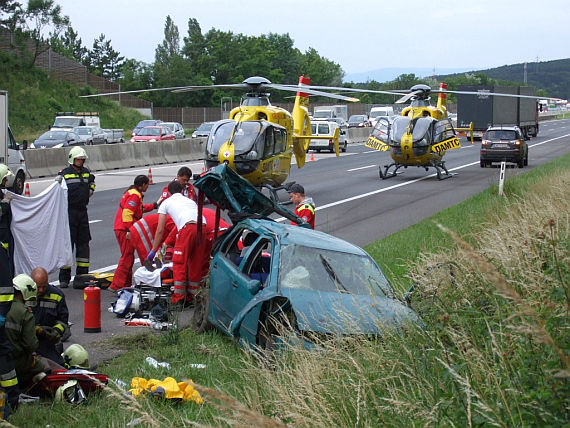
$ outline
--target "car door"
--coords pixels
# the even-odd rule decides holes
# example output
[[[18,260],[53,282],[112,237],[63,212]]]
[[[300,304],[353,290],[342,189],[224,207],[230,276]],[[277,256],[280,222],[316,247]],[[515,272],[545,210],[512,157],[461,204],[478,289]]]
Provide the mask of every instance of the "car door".
[[[221,328],[226,334],[230,334],[231,323],[235,317],[254,297],[261,287],[260,279],[250,277],[254,259],[259,252],[254,251],[259,247],[254,244],[242,254],[242,250],[239,250],[240,237],[248,233],[255,233],[244,228],[240,228],[227,238],[220,250],[213,258],[210,269],[210,321]],[[248,340],[254,340],[257,332],[257,322],[254,314],[240,327],[240,336]]]

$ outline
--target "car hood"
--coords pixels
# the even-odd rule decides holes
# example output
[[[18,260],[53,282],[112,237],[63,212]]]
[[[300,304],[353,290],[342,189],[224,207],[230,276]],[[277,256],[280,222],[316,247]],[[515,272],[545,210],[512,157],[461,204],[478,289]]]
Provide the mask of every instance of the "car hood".
[[[398,300],[376,296],[350,294],[331,292],[321,292],[313,290],[302,290],[287,288],[283,288],[281,294],[289,299],[296,317],[298,326],[301,331],[310,331],[322,333],[343,334],[379,334],[383,329],[403,326],[409,323],[420,323],[419,317],[414,311]]]
[[[234,213],[249,216],[258,216],[267,217],[273,213],[277,213],[290,220],[300,224],[307,224],[293,213],[271,199],[264,195],[246,180],[225,164],[221,164],[201,176],[193,185],[202,192],[213,202],[220,206],[221,209],[226,209]]]

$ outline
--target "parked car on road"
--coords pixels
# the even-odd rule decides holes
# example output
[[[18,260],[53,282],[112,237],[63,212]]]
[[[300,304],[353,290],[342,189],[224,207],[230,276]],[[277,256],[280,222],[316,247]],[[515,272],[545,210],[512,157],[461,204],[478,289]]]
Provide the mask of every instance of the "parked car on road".
[[[311,134],[317,136],[331,136],[331,139],[311,139],[309,145],[308,150],[315,150],[319,152],[322,150],[329,150],[332,154],[334,151],[334,143],[332,139],[335,129],[339,127],[339,147],[342,152],[346,152],[347,144],[346,127],[345,130],[340,129],[338,124],[336,121],[326,120],[315,120],[311,122]]]
[[[192,133],[191,138],[205,138],[209,137],[211,131],[213,126],[216,122],[204,122]]]
[[[301,219],[260,192],[224,163],[198,179],[194,184],[209,200],[214,201],[221,207],[245,219],[238,222],[215,242],[212,254],[208,287],[201,289],[197,297],[191,326],[199,333],[213,326],[248,347],[257,346],[270,352],[282,342],[284,329],[289,331],[308,348],[314,347],[313,337],[332,335],[381,335],[383,330],[421,322],[417,314],[397,297],[390,283],[374,260],[362,249],[348,242],[319,231],[306,228]],[[275,222],[266,218],[274,212],[295,222],[302,222],[301,226]],[[238,243],[245,233],[251,243],[243,252],[239,248]]]
[[[175,137],[170,128],[166,126],[148,126],[141,129],[137,135],[133,136],[130,140],[131,143],[149,141],[155,141],[174,140]]]
[[[138,134],[142,128],[149,126],[156,126],[162,123],[162,121],[160,120],[156,120],[151,119],[147,120],[142,120],[137,124],[133,130],[132,135],[133,136]]]
[[[86,145],[101,144],[107,144],[106,134],[100,127],[92,126],[78,126],[73,128],[73,132],[75,132],[79,137],[82,143]]]
[[[43,149],[46,148],[55,148],[64,147],[83,144],[81,139],[75,132],[71,131],[47,131],[39,137],[31,144],[29,148]]]
[[[163,122],[159,125],[162,126],[167,126],[171,129],[174,134],[176,139],[181,139],[185,138],[185,132],[184,128],[180,123],[176,122]]]
[[[349,118],[348,123],[348,127],[365,127],[370,126],[370,122],[367,115],[363,115],[362,114],[358,115],[351,115]]]
[[[480,165],[483,169],[486,165],[491,166],[492,162],[503,162],[501,161],[516,163],[520,169],[528,164],[528,145],[524,138],[522,131],[518,126],[492,126],[487,129],[482,139],[480,153]]]

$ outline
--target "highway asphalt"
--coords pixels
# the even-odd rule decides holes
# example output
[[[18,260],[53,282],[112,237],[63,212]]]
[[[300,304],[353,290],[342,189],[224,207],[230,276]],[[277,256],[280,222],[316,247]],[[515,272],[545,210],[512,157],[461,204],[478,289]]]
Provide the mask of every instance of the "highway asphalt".
[[[293,165],[288,181],[296,181],[305,187],[307,195],[312,197],[317,204],[316,229],[335,235],[360,246],[364,246],[413,224],[445,208],[456,204],[498,182],[499,168],[479,168],[479,142],[472,144],[461,139],[462,149],[447,151],[444,159],[449,170],[455,175],[451,179],[438,181],[434,171],[413,167],[402,169],[403,173],[386,180],[380,180],[377,167],[390,162],[389,154],[370,150],[362,144],[349,145],[348,150],[338,158],[333,154],[324,153],[314,154],[314,161],[309,161],[301,170]],[[95,173],[97,189],[89,205],[89,214],[93,239],[91,243],[91,271],[111,272],[115,269],[120,253],[113,231],[113,222],[120,198],[137,174],[148,174],[148,167]],[[110,336],[139,332],[146,327],[124,327],[121,320],[106,310],[116,296],[110,290],[102,291],[102,333],[83,333],[83,294],[81,290],[65,289],[73,323],[71,343],[81,343],[92,353],[92,360],[96,363],[115,354],[113,350],[100,345],[101,341]],[[568,152],[570,148],[570,120],[541,122],[539,136],[529,141],[529,165],[523,169],[508,168],[507,177],[524,173]],[[145,202],[157,200],[163,188],[175,175],[180,166],[187,165],[195,172],[201,172],[201,162],[192,163],[152,166],[152,174],[154,182],[145,196]],[[37,194],[52,182],[53,178],[29,180],[32,196]],[[190,310],[186,310],[182,315],[183,323],[188,323]],[[279,196],[282,201],[288,200],[288,195],[284,192]],[[50,278],[57,280],[57,274],[52,274]]]

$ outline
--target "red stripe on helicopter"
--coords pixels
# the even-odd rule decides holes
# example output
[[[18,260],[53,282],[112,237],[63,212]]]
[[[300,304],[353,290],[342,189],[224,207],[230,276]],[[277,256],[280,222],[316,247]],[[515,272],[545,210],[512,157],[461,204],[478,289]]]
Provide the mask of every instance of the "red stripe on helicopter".
[[[304,74],[299,77],[299,86],[308,85],[310,85],[310,79],[309,77],[305,77],[305,75]],[[302,92],[298,91],[297,94],[297,96],[308,98],[310,94]]]

